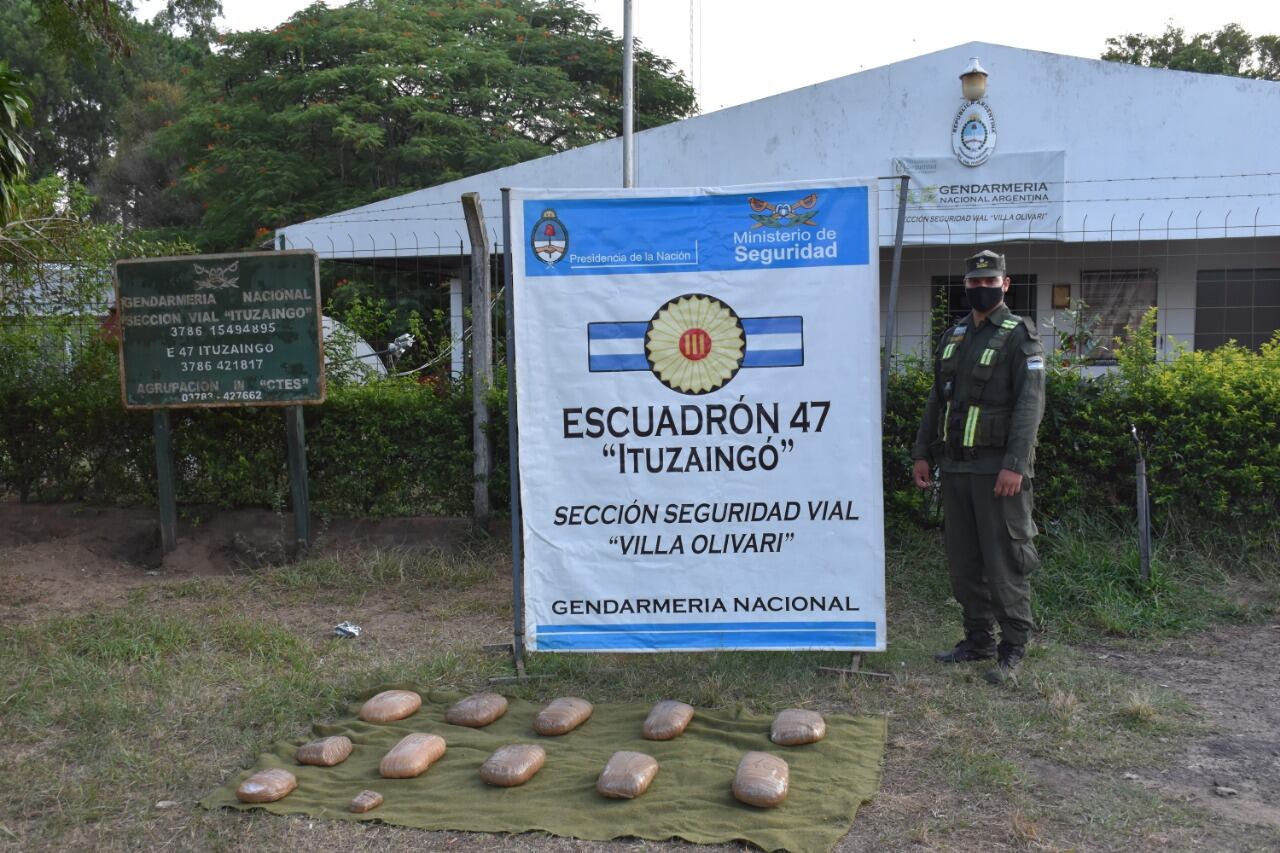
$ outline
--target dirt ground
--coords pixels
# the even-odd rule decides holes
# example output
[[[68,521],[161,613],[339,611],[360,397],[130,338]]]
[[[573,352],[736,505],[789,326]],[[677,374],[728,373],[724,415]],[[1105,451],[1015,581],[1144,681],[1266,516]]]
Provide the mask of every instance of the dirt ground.
[[[1203,733],[1190,741],[1180,759],[1171,765],[1130,768],[1122,778],[1151,792],[1163,801],[1190,806],[1226,823],[1273,829],[1280,844],[1280,624],[1221,627],[1160,645],[1112,643],[1088,649],[1099,664],[1180,694],[1205,720]],[[180,522],[180,547],[165,557],[161,553],[154,511],[109,510],[70,506],[32,506],[0,501],[0,620],[20,621],[95,610],[122,601],[137,587],[196,577],[234,575],[285,556],[293,528],[290,516],[263,511],[226,512]],[[857,827],[837,848],[855,850],[897,835],[907,846],[932,846],[926,838],[902,839],[895,828],[908,810],[928,808],[929,793],[914,779],[892,725],[882,794],[859,815]],[[467,536],[465,521],[433,519],[403,519],[384,522],[344,521],[319,526],[316,550],[410,547],[426,542],[447,545]],[[1058,792],[1085,791],[1098,782],[1091,773],[1053,762],[1030,759],[1023,766],[1031,781]],[[395,846],[404,838],[391,828],[368,829],[361,844]],[[569,842],[567,849],[613,850],[664,847],[650,842],[595,844]],[[472,629],[478,640],[500,636],[503,628],[490,618],[476,617]],[[383,635],[396,635],[393,622],[412,618],[408,613],[365,613],[374,620],[388,619]],[[341,615],[336,612],[281,614],[282,620],[324,620]],[[299,822],[281,821],[276,837],[294,839]],[[455,850],[453,836],[445,833],[438,840]],[[488,849],[477,838],[467,849]],[[493,850],[507,845],[495,837]]]

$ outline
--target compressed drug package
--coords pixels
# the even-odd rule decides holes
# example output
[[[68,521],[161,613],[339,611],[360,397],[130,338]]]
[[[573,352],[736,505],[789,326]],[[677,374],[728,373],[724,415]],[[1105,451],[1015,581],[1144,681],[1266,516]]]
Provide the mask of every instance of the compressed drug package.
[[[255,773],[239,785],[236,790],[237,800],[248,803],[267,803],[276,801],[285,797],[297,787],[296,777],[287,770],[272,768]]]
[[[813,743],[819,741],[825,736],[826,726],[823,717],[817,712],[798,709],[788,709],[779,713],[772,724],[770,738],[775,744],[791,746]]]
[[[469,696],[453,704],[446,713],[446,722],[455,725],[477,728],[486,726],[503,716],[508,708],[507,698],[495,693],[481,693]]]
[[[413,733],[405,737],[390,750],[382,759],[379,766],[379,774],[386,778],[412,778],[420,775],[446,752],[446,741],[438,735],[422,733]]]
[[[670,700],[664,700],[656,703],[644,722],[642,729],[643,738],[651,740],[670,740],[682,734],[692,719],[695,709],[686,703]]]
[[[384,799],[381,793],[371,790],[365,790],[353,798],[349,806],[349,810],[354,813],[365,813],[374,809],[381,805]]]
[[[786,799],[789,786],[789,767],[783,759],[767,753],[753,751],[745,754],[739,764],[732,785],[732,791],[735,798],[744,803],[759,807],[775,807]]]
[[[334,766],[346,760],[352,752],[353,745],[350,739],[345,736],[339,735],[314,740],[298,748],[295,754],[295,760],[301,764],[320,766]]]
[[[422,699],[416,692],[403,690],[390,690],[379,693],[365,702],[359,713],[360,719],[367,722],[378,723],[392,722],[409,717],[421,707]]]
[[[492,754],[483,764],[480,769],[480,776],[485,783],[501,787],[512,787],[524,784],[545,765],[545,750],[540,746],[529,744],[515,744],[501,747]]]
[[[658,762],[651,756],[642,753],[630,751],[617,751],[608,761],[597,782],[597,791],[603,796],[613,799],[633,799],[643,794],[656,776],[659,768]]]
[[[559,736],[574,730],[589,718],[594,707],[584,699],[569,697],[563,697],[554,700],[538,713],[533,724],[534,729],[538,734],[546,736]]]

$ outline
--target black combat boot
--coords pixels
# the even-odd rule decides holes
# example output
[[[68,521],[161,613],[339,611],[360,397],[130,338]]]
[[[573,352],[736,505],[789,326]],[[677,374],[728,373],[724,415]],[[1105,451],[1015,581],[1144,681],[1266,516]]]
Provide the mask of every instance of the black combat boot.
[[[977,630],[968,630],[965,637],[951,650],[936,653],[933,658],[940,663],[955,663],[988,660],[996,656],[996,644],[990,632]]]
[[[998,649],[998,663],[984,674],[984,679],[992,684],[999,685],[1007,683],[1016,685],[1018,681],[1018,675],[1024,655],[1024,646],[1000,642]]]

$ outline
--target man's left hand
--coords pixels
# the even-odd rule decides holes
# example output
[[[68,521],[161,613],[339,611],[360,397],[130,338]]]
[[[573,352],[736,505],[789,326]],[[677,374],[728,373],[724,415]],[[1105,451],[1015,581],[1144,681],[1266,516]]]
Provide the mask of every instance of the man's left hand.
[[[1019,494],[1022,489],[1023,475],[1008,469],[1002,469],[998,474],[994,491],[995,496],[1000,497],[1013,496]]]

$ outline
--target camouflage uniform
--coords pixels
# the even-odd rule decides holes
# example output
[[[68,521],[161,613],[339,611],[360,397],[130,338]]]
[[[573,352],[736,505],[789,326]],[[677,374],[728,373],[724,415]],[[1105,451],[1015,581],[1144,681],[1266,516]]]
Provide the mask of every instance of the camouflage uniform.
[[[1037,430],[1044,411],[1045,388],[1043,348],[1032,321],[1017,317],[1001,302],[979,326],[971,313],[944,334],[935,353],[935,380],[912,454],[940,467],[945,525],[945,539],[952,592],[963,608],[966,639],[959,645],[975,651],[970,656],[940,655],[939,660],[974,660],[992,657],[992,623],[999,622],[1001,633],[1000,656],[1015,652],[1019,660],[1033,627],[1028,576],[1040,564],[1033,541],[1038,532],[1032,518],[1034,461]],[[995,497],[996,476],[1003,468],[1023,475],[1021,492],[1015,496]]]

